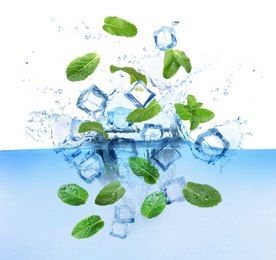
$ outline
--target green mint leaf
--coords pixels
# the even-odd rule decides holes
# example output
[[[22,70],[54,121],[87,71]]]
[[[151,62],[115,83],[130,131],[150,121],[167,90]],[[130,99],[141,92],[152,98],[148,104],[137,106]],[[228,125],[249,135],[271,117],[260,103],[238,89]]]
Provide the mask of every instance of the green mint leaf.
[[[68,66],[66,70],[67,79],[71,81],[80,81],[84,80],[95,71],[100,61],[100,56],[96,53],[89,53],[85,55],[77,58],[71,62]]]
[[[156,116],[161,111],[161,107],[157,102],[154,98],[146,108],[138,108],[134,110],[127,116],[126,121],[129,122],[135,123],[136,122],[141,122],[146,121]]]
[[[94,235],[104,227],[104,222],[99,215],[93,215],[80,221],[73,229],[71,235],[72,233],[72,236],[78,239],[88,238]]]
[[[196,98],[192,95],[188,95],[187,98],[187,104],[191,110],[193,110],[197,108],[197,103],[198,105]]]
[[[155,217],[161,214],[165,208],[166,206],[166,202],[167,200],[165,195],[164,194],[164,193],[158,191],[150,194],[146,197],[141,207],[140,211],[142,215],[150,219]]]
[[[185,107],[186,106],[180,103],[175,103],[174,105],[177,115],[183,120],[190,120],[191,116],[191,112]]]
[[[104,19],[103,31],[104,30],[110,34],[112,35],[128,37],[133,37],[137,34],[137,30],[136,26],[129,22],[121,18],[119,18],[115,16],[109,16]]]
[[[220,193],[214,188],[206,184],[201,184],[190,182],[188,182],[186,186],[185,186],[183,190],[183,194],[186,200],[191,204],[200,207],[211,207],[215,206],[221,202],[222,200]]]
[[[200,121],[199,117],[194,114],[193,113],[190,119],[190,130],[194,130],[200,125]]]
[[[183,51],[181,51],[175,50],[174,53],[174,57],[177,63],[185,69],[187,73],[190,73],[192,68],[190,61],[190,60]]]
[[[195,113],[198,117],[200,121],[200,123],[204,123],[209,121],[215,117],[213,116],[215,116],[213,112],[207,109],[202,108],[198,108],[200,109],[197,109]]]
[[[100,123],[96,122],[83,122],[79,127],[79,128],[78,132],[81,133],[92,131],[94,131],[102,134],[107,141],[108,139],[108,134],[104,131],[103,127]]]
[[[147,86],[147,80],[146,76],[136,71],[134,68],[130,67],[119,67],[112,65],[110,67],[111,74],[112,73],[116,72],[120,70],[130,75],[130,82],[131,84],[140,80],[142,80]]]
[[[122,184],[118,181],[114,181],[105,186],[99,193],[96,197],[95,202],[96,204],[101,206],[108,205],[112,204],[116,202],[121,198],[122,198],[125,193],[125,188],[120,185]]]
[[[178,71],[181,65],[185,69],[187,73],[191,73],[190,72],[192,68],[190,61],[190,60],[183,51],[174,50],[171,48],[170,48],[165,51],[164,59],[163,76],[163,77],[167,79],[168,79],[174,76]]]
[[[66,185],[62,185],[58,190],[58,197],[65,203],[72,206],[78,206],[86,203],[87,200],[89,196],[88,192],[84,189],[76,184],[64,184]]]
[[[160,176],[157,168],[154,166],[147,160],[140,157],[130,157],[128,162],[130,167],[132,171],[136,176],[140,176],[143,177],[145,182],[149,184],[155,184]]]
[[[168,79],[172,77],[176,74],[180,67],[179,63],[176,60],[174,56],[174,52],[173,49],[170,48],[165,51],[164,62],[163,73],[163,77],[166,79]]]

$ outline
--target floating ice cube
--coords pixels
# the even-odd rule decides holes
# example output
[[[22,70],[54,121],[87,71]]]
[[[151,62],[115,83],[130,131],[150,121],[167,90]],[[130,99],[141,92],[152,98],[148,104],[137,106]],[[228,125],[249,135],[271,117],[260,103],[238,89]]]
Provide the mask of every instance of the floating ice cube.
[[[165,51],[170,48],[172,48],[176,46],[177,42],[175,35],[175,31],[174,28],[163,26],[158,30],[153,33],[154,39],[156,45],[160,50]]]
[[[95,85],[93,85],[81,92],[77,102],[77,107],[85,112],[89,115],[94,115],[94,114],[99,112],[103,112],[106,107],[107,99],[108,99],[108,95],[106,94]]]
[[[114,218],[116,222],[121,223],[134,223],[135,219],[135,211],[127,205],[116,205],[114,208]]]
[[[141,132],[141,138],[145,140],[145,141],[152,140],[157,140],[162,139],[164,133],[163,128],[164,127],[160,124],[153,124],[145,123]]]
[[[178,177],[178,178],[171,180],[169,180],[162,184],[162,186],[160,186],[160,190],[166,195],[167,199],[167,204],[170,204],[174,202],[180,202],[184,201],[183,188],[185,187],[186,183],[184,177]]]
[[[108,119],[108,123],[118,129],[124,129],[132,125],[132,123],[127,122],[126,119],[127,115],[133,110],[122,107],[118,107],[108,111],[107,110]]]
[[[155,93],[150,90],[144,83],[141,79],[140,81],[135,82],[126,92],[125,95],[136,107],[146,107],[147,104],[155,97]]]
[[[103,174],[105,173],[105,167],[103,163],[103,161],[100,155],[98,154],[93,150],[88,152],[87,152],[84,157],[79,164],[75,162],[73,162],[76,169],[81,179],[85,181],[85,182],[89,184],[96,180],[98,178]]]
[[[163,171],[166,171],[174,162],[182,157],[180,152],[176,149],[174,147],[170,142],[168,138],[164,139],[163,139],[161,143],[150,152],[150,160],[155,162],[160,166]]]
[[[113,221],[111,227],[110,236],[117,237],[123,239],[124,239],[128,236],[129,232],[129,223],[120,223],[116,221]]]
[[[80,149],[79,148],[75,148],[73,149],[66,149],[63,151],[63,155],[65,158],[65,162],[66,160],[69,164],[70,163],[75,159],[82,153]]]
[[[222,135],[216,128],[212,128],[203,133],[199,135],[198,136],[195,142],[194,147],[194,153],[195,157],[209,163],[214,163],[220,158],[224,155],[230,146],[230,144]]]
[[[110,142],[107,147],[108,149],[109,157],[112,162],[116,162],[119,159],[127,159],[132,156],[137,156],[138,154],[136,147],[136,145],[134,139],[124,138],[118,138],[116,135]]]

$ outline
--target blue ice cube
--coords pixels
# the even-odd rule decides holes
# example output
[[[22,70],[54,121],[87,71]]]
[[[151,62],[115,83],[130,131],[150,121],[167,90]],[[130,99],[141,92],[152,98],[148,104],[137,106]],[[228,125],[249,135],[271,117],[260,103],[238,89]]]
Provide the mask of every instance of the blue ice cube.
[[[90,115],[92,115],[99,112],[103,112],[106,107],[106,104],[108,99],[108,95],[106,94],[95,85],[93,85],[81,92],[77,102],[77,107],[85,112]]]
[[[111,227],[110,236],[117,237],[123,239],[124,239],[128,236],[129,232],[129,223],[120,223],[116,221],[113,221]]]
[[[132,125],[132,123],[127,122],[126,119],[127,115],[133,110],[122,107],[117,107],[109,111],[107,111],[108,119],[108,123],[118,129],[124,129]]]
[[[165,51],[170,48],[172,48],[176,46],[177,42],[175,35],[175,31],[174,28],[163,26],[158,30],[153,33],[154,39],[156,45],[160,50]]]
[[[63,155],[65,158],[65,162],[66,160],[69,164],[70,163],[75,159],[82,153],[80,149],[78,148],[74,148],[72,149],[66,149],[63,151]]]
[[[194,152],[195,157],[209,163],[214,163],[220,158],[224,155],[230,146],[230,144],[216,128],[212,128],[203,133],[198,136],[195,142],[194,147]]]
[[[150,152],[150,160],[155,162],[160,166],[163,171],[166,171],[174,162],[182,157],[181,153],[176,149],[174,147],[171,143],[168,138],[164,139],[163,139],[161,143]]]
[[[76,169],[81,179],[85,181],[86,183],[90,184],[105,173],[105,168],[101,156],[98,154],[93,150],[88,152],[87,152],[84,157],[79,164],[75,162],[73,162]]]
[[[155,97],[155,93],[150,90],[144,83],[141,79],[140,81],[135,82],[126,92],[124,95],[137,107],[146,107],[147,104]]]
[[[114,218],[116,222],[121,223],[134,223],[135,219],[135,212],[130,206],[126,205],[116,205],[114,208]]]
[[[135,141],[134,139],[126,138],[118,138],[116,135],[110,142],[107,147],[108,149],[109,157],[112,162],[117,162],[118,159],[128,159],[128,158],[133,156],[137,156],[138,154],[136,147]]]
[[[183,188],[185,187],[186,183],[184,177],[178,177],[178,178],[171,180],[169,180],[162,184],[162,186],[160,186],[160,190],[166,195],[167,199],[167,204],[170,204],[174,202],[180,202],[184,201]]]
[[[164,133],[163,126],[160,124],[155,124],[145,123],[142,130],[140,135],[142,139],[146,140],[144,141],[153,140],[157,140],[162,139]]]

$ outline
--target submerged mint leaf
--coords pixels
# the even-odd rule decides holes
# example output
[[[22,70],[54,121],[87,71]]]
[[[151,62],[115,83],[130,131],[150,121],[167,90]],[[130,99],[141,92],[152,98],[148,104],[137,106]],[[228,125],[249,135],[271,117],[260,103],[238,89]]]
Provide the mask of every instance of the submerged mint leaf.
[[[121,70],[122,71],[130,75],[130,82],[131,84],[140,80],[142,80],[147,86],[147,80],[146,76],[136,71],[134,68],[130,67],[119,67],[112,65],[111,64],[110,69],[111,73],[113,73]]]
[[[166,203],[167,200],[166,197],[163,192],[158,192],[160,191],[149,194],[147,197],[146,197],[141,207],[140,211],[142,215],[150,219],[155,217],[161,214],[165,208],[167,204]]]
[[[127,116],[126,121],[131,123],[140,122],[146,121],[154,117],[158,114],[159,114],[161,110],[161,106],[157,103],[156,99],[153,99],[150,103],[146,108],[138,108],[134,110]]]
[[[137,30],[136,26],[129,22],[124,19],[114,16],[109,16],[104,19],[103,31],[104,30],[110,34],[112,35],[128,37],[133,37],[137,34]]]
[[[174,50],[171,48],[170,48],[165,51],[164,61],[163,74],[164,79],[165,78],[168,79],[174,76],[178,71],[181,65],[185,69],[187,73],[191,73],[190,72],[192,68],[190,61],[190,60],[183,51]]]
[[[100,56],[96,53],[89,53],[85,55],[77,58],[71,62],[68,66],[66,70],[67,79],[71,81],[80,81],[84,80],[95,71],[100,61]]]
[[[64,184],[66,185],[62,185],[58,190],[58,197],[65,203],[72,206],[78,206],[86,203],[87,200],[89,196],[88,192],[84,189],[76,184]]]
[[[183,194],[186,200],[191,204],[200,207],[211,207],[215,206],[221,202],[222,200],[220,193],[214,188],[206,184],[200,184],[192,182],[188,182],[186,186],[185,186],[183,190]]]
[[[183,120],[190,120],[190,130],[195,130],[201,123],[205,123],[210,121],[210,120],[214,118],[215,114],[211,111],[207,109],[200,107],[204,104],[197,102],[196,98],[192,95],[188,95],[187,98],[187,105],[186,105],[179,103],[175,103],[174,106],[176,110],[177,115]]]
[[[72,233],[72,236],[78,239],[88,238],[92,236],[102,229],[104,226],[104,222],[99,215],[92,215],[82,220],[78,223],[76,225],[73,229],[71,235]]]
[[[96,122],[83,122],[79,127],[79,128],[78,132],[81,133],[92,131],[94,131],[102,134],[107,141],[108,139],[108,134],[105,132],[103,127],[100,123]]]
[[[114,181],[105,186],[99,193],[96,197],[95,202],[96,204],[101,206],[113,204],[121,198],[122,198],[125,193],[125,188],[120,185],[122,184],[118,181]]]
[[[128,163],[129,161],[129,165],[132,171],[136,176],[140,176],[143,177],[145,182],[149,184],[155,184],[159,177],[160,176],[157,168],[154,166],[147,160],[143,158],[139,157],[130,157]]]

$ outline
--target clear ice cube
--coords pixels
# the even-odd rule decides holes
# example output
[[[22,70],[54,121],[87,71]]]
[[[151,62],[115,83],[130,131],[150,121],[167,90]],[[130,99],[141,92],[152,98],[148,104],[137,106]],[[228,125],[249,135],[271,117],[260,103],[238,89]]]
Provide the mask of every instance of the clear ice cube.
[[[79,164],[75,162],[73,162],[75,167],[77,170],[77,172],[82,180],[89,184],[91,183],[101,176],[105,173],[105,167],[102,159],[100,155],[98,154],[93,150],[88,152],[87,152],[84,157]]]
[[[216,128],[212,128],[203,133],[199,135],[198,136],[195,142],[194,147],[194,152],[195,157],[209,163],[214,163],[220,158],[224,155],[230,146],[230,144]]]
[[[135,219],[135,212],[130,206],[126,205],[116,205],[114,208],[114,220],[119,223],[134,223]]]
[[[94,115],[95,113],[102,112],[105,110],[108,98],[108,95],[106,94],[95,85],[93,83],[93,85],[86,89],[87,90],[82,91],[78,99],[77,103],[77,107],[85,112],[89,115]]]
[[[165,51],[170,48],[172,48],[176,46],[177,42],[175,35],[175,31],[174,28],[163,26],[158,30],[153,33],[154,39],[156,45],[160,50]]]
[[[133,156],[137,156],[138,154],[136,147],[135,141],[134,139],[124,138],[118,138],[116,135],[110,142],[107,147],[108,149],[109,157],[112,162],[117,162],[118,159],[128,159],[128,158]]]
[[[69,164],[70,163],[75,159],[82,153],[80,149],[79,148],[75,148],[73,149],[66,149],[63,151],[63,155],[65,159],[65,162],[66,160]]]
[[[174,202],[180,202],[184,201],[183,188],[185,187],[186,183],[184,177],[178,177],[178,178],[171,180],[169,180],[165,182],[160,186],[160,190],[166,195],[167,199],[167,204],[170,204]]]
[[[155,93],[150,90],[144,83],[142,80],[136,82],[126,91],[125,96],[137,107],[146,107],[149,102],[155,97]]]
[[[128,236],[129,232],[129,223],[120,223],[116,221],[113,221],[111,227],[110,236],[117,237],[123,239],[124,239]]]
[[[174,147],[171,143],[168,138],[164,138],[161,143],[150,152],[150,161],[154,161],[155,162],[160,166],[163,171],[166,171],[174,162],[182,157],[181,153],[176,149]]]
[[[127,122],[126,119],[127,115],[133,110],[122,107],[117,107],[109,111],[107,111],[108,119],[108,124],[112,125],[113,126],[117,129],[124,129],[132,125],[132,123]]]
[[[146,141],[153,140],[157,140],[162,139],[164,133],[163,126],[160,124],[153,124],[145,123],[142,130],[140,135],[142,139]]]

